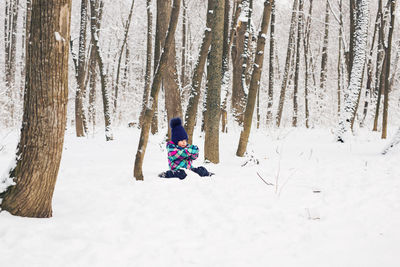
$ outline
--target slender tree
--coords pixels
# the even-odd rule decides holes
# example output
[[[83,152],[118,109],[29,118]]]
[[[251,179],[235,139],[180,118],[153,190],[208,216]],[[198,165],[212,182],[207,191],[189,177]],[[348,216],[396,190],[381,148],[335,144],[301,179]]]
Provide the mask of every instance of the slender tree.
[[[190,96],[189,97],[189,103],[185,115],[185,128],[187,132],[188,136],[188,142],[192,144],[194,127],[195,127],[197,114],[201,91],[201,86],[202,78],[204,71],[205,64],[207,56],[211,42],[211,32],[212,16],[214,8],[214,4],[213,0],[208,0],[207,16],[206,23],[206,28],[203,35],[203,40],[201,45],[200,50],[193,74]]]
[[[76,136],[81,137],[85,136],[87,132],[86,119],[83,107],[83,99],[85,95],[86,89],[85,85],[86,69],[86,51],[87,31],[88,7],[87,0],[81,0],[81,11],[80,26],[79,45],[78,58],[76,72],[77,86],[75,100],[75,122]]]
[[[93,41],[93,45],[92,49],[94,49],[95,54],[98,66],[99,66],[101,83],[101,87],[103,103],[104,116],[105,126],[105,135],[107,141],[113,140],[113,136],[111,126],[111,115],[110,104],[109,93],[107,89],[107,80],[105,68],[103,59],[100,53],[99,39],[98,34],[98,30],[97,25],[98,27],[97,17],[95,16],[96,0],[90,0],[91,14],[91,36]]]
[[[10,171],[10,176],[17,183],[5,192],[0,208],[18,216],[43,218],[52,216],[52,198],[58,173],[63,148],[63,144],[66,122],[68,94],[68,59],[70,32],[71,0],[32,0],[32,9],[30,31],[27,37],[26,78],[26,84],[24,98],[24,113],[20,139],[16,159],[16,166]]]
[[[144,156],[146,151],[148,140],[150,128],[154,114],[159,92],[161,85],[163,72],[164,72],[167,66],[169,53],[173,48],[173,41],[175,37],[175,33],[177,25],[179,14],[180,7],[181,3],[180,0],[174,0],[170,18],[169,28],[168,29],[164,47],[152,84],[150,97],[149,104],[146,108],[142,127],[139,142],[138,149],[136,155],[134,169],[134,177],[138,180],[143,180],[144,178],[142,169]]]
[[[387,43],[385,48],[386,66],[386,73],[385,77],[386,81],[385,80],[384,97],[383,115],[382,124],[382,139],[386,139],[387,135],[388,108],[389,104],[390,79],[391,63],[391,58],[392,44],[393,34],[395,22],[395,14],[396,0],[390,0],[390,21],[388,37]]]
[[[293,55],[292,55],[295,45],[295,38],[296,24],[297,12],[296,12],[298,5],[298,0],[293,0],[292,14],[289,34],[289,38],[286,56],[285,68],[283,76],[281,89],[278,110],[276,120],[276,124],[278,127],[280,126],[283,112],[284,103],[285,101],[286,91],[289,75],[291,64],[290,65]]]
[[[275,3],[273,0],[271,3],[271,12],[270,33],[270,41],[269,62],[269,79],[268,92],[267,113],[267,124],[269,124],[272,120],[272,113],[274,85],[275,75],[274,62],[275,54],[274,56],[275,48]]]
[[[116,114],[117,110],[118,97],[119,91],[119,81],[120,77],[121,63],[124,52],[126,52],[126,48],[128,39],[131,22],[133,14],[134,4],[135,0],[132,0],[130,11],[126,22],[125,23],[124,32],[124,36],[121,48],[120,48],[118,60],[117,70],[115,86],[114,93],[114,114]]]
[[[142,108],[141,113],[139,119],[139,123],[141,126],[143,122],[143,118],[146,107],[148,105],[148,101],[150,90],[151,83],[152,53],[152,17],[151,4],[151,0],[147,0],[146,4],[147,14],[147,48],[146,65],[145,84],[142,103]]]
[[[297,35],[296,53],[295,72],[294,84],[293,105],[293,114],[292,125],[293,127],[297,127],[298,114],[298,93],[300,70],[300,56],[301,44],[303,21],[303,13],[304,5],[303,0],[299,0],[298,18]]]
[[[252,122],[256,97],[258,87],[259,87],[263,64],[264,56],[264,51],[266,40],[267,31],[268,31],[271,13],[271,3],[275,0],[265,0],[264,3],[264,8],[261,29],[258,35],[257,42],[256,56],[249,89],[249,94],[246,107],[244,125],[243,129],[240,136],[239,145],[237,150],[236,155],[240,157],[243,157],[247,147],[248,140],[250,133]]]

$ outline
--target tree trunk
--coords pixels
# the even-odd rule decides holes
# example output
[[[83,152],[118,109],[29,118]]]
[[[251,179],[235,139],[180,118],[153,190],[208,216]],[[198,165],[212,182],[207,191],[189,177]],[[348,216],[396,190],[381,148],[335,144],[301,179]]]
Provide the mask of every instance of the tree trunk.
[[[390,25],[389,29],[387,45],[385,50],[386,62],[386,69],[384,95],[383,117],[382,124],[382,139],[386,139],[387,135],[387,128],[389,99],[390,83],[391,60],[392,41],[395,22],[395,14],[396,0],[391,0],[390,3]]]
[[[141,113],[139,119],[139,125],[142,126],[144,117],[144,113],[148,104],[148,100],[150,91],[151,81],[152,48],[152,17],[151,4],[151,0],[147,0],[146,4],[147,14],[147,50],[146,65],[145,84],[143,96],[143,100]]]
[[[303,25],[302,26],[303,20],[303,11],[304,7],[303,0],[299,0],[299,5],[297,35],[296,55],[295,70],[294,86],[293,105],[293,114],[292,125],[293,127],[297,127],[298,114],[298,103],[297,98],[299,82],[300,62],[300,56],[302,31]]]
[[[203,40],[195,67],[192,80],[191,91],[189,99],[189,103],[186,111],[185,118],[185,128],[187,132],[188,136],[188,143],[192,143],[193,139],[193,135],[194,127],[196,123],[197,114],[201,91],[201,84],[204,71],[205,64],[211,42],[211,32],[212,16],[214,8],[213,0],[208,0],[207,17],[206,28],[203,36]]]
[[[220,111],[222,72],[223,37],[224,29],[224,12],[225,0],[214,0],[214,9],[212,22],[212,36],[210,52],[210,58],[207,70],[208,77],[207,100],[206,99],[207,107],[206,111],[207,113],[206,119],[204,153],[205,159],[213,163],[219,163],[219,137]]]
[[[328,66],[328,57],[329,35],[329,25],[330,21],[329,14],[329,0],[327,0],[326,5],[325,18],[324,29],[325,27],[324,36],[321,60],[321,68],[320,85],[320,89],[318,95],[318,113],[322,115],[323,105],[323,101],[325,94],[326,96],[326,90],[325,92],[326,85]]]
[[[384,19],[382,7],[382,0],[379,0],[378,13],[380,13],[380,21],[379,34],[378,43],[377,62],[375,82],[375,87],[374,94],[377,94],[376,106],[374,122],[373,131],[377,131],[380,105],[383,88],[384,76],[385,72],[384,69],[386,65],[385,62],[386,57],[384,53]]]
[[[114,102],[114,114],[118,113],[117,112],[117,108],[119,89],[119,79],[120,75],[121,63],[124,51],[127,49],[125,48],[127,44],[129,32],[130,27],[133,13],[134,4],[135,0],[132,0],[130,11],[128,18],[125,24],[124,35],[123,43],[119,52],[119,56],[118,61],[116,79],[115,85]]]
[[[269,125],[272,120],[272,108],[273,104],[274,86],[275,74],[274,65],[275,53],[274,55],[275,49],[275,3],[273,0],[271,3],[271,13],[270,40],[269,62],[269,81],[268,92],[267,113],[267,125]]]
[[[275,0],[265,0],[264,3],[264,8],[261,29],[258,36],[257,43],[256,56],[250,84],[249,93],[246,107],[244,125],[243,129],[240,136],[239,145],[237,150],[236,155],[243,158],[245,152],[247,148],[248,140],[250,134],[255,103],[257,91],[258,87],[259,87],[263,64],[264,56],[264,51],[266,40],[265,40],[269,25],[271,13],[271,3]]]
[[[396,146],[399,144],[400,144],[400,126],[392,140],[386,147],[382,152],[383,155],[387,154],[389,152]]]
[[[308,16],[305,28],[303,29],[304,31],[304,36],[303,41],[304,51],[305,73],[305,105],[305,120],[306,128],[309,128],[309,79],[310,75],[309,73],[310,65],[311,63],[309,59],[310,51],[310,45],[311,27],[311,23],[313,4],[313,0],[310,0],[310,4],[309,9]],[[303,22],[304,20],[304,15],[303,17]]]
[[[246,96],[245,87],[247,87],[245,80],[247,69],[246,61],[248,56],[247,53],[248,37],[246,42],[246,32],[248,36],[250,33],[248,25],[250,12],[248,12],[249,0],[243,0],[242,3],[241,12],[247,13],[244,17],[248,20],[242,20],[238,21],[237,25],[233,34],[231,54],[232,60],[232,100],[231,98],[233,114],[237,122],[241,125],[243,122],[245,105],[246,103]]]
[[[16,184],[5,192],[1,208],[16,216],[43,218],[52,217],[52,199],[62,153],[67,112],[68,90],[68,62],[70,30],[71,0],[50,1],[42,0],[32,1],[32,22],[28,39],[26,66],[27,71],[24,101],[24,113],[20,139],[16,159],[16,166],[10,173]]]
[[[94,44],[93,48],[95,52],[97,62],[100,71],[101,87],[103,103],[104,116],[105,126],[105,132],[106,140],[109,141],[113,140],[113,136],[111,126],[111,114],[110,105],[109,94],[107,90],[107,83],[106,72],[104,66],[103,59],[100,53],[99,41],[98,36],[97,20],[95,14],[95,0],[90,0],[91,14],[91,36]]]
[[[17,24],[19,8],[19,0],[14,0],[12,1],[6,1],[5,14],[5,19],[4,24],[5,30],[4,35],[5,33],[5,73],[8,102],[7,108],[10,116],[9,120],[10,126],[14,124],[15,110],[15,92],[14,88],[15,84],[16,68],[16,58],[17,36]]]
[[[368,8],[369,0],[357,0],[357,23],[355,28],[354,37],[354,54],[353,67],[352,67],[350,83],[348,91],[348,95],[345,101],[344,110],[341,117],[339,123],[337,139],[340,142],[344,142],[346,139],[346,135],[350,132],[351,128],[351,119],[355,109],[359,91],[361,86],[363,69],[365,62],[366,52],[367,34],[369,14]]]
[[[181,59],[181,84],[182,88],[185,88],[186,86],[186,50],[187,30],[187,7],[186,0],[182,0],[183,9],[182,28],[182,40]]]
[[[294,0],[293,3],[292,14],[290,28],[288,45],[287,52],[286,60],[281,89],[280,95],[279,104],[276,120],[276,124],[279,128],[280,127],[283,111],[284,104],[285,100],[286,90],[291,62],[292,56],[292,52],[294,48],[295,44],[295,36],[296,24],[297,12],[296,12],[298,5],[298,0]]]
[[[86,59],[86,43],[87,35],[86,31],[87,27],[87,8],[88,10],[87,0],[81,0],[81,13],[80,26],[79,47],[77,67],[76,72],[77,86],[75,100],[75,119],[76,137],[83,137],[87,134],[86,123],[86,117],[84,113],[83,104],[83,99],[85,95],[86,90],[85,86],[86,66],[85,67]]]
[[[138,149],[136,155],[134,169],[134,177],[138,180],[143,180],[144,178],[142,169],[144,156],[146,151],[148,140],[150,128],[152,121],[157,101],[158,101],[158,96],[161,85],[163,73],[166,69],[168,62],[168,57],[173,48],[173,41],[175,37],[175,33],[179,15],[180,5],[180,0],[174,0],[170,20],[169,26],[165,43],[163,51],[153,80],[149,102],[149,104],[145,112],[143,124],[141,129],[141,133],[139,141]]]

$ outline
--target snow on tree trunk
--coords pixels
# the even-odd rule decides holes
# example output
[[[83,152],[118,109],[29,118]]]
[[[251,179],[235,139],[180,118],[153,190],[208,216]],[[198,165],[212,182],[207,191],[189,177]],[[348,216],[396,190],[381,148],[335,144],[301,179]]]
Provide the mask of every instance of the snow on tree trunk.
[[[394,137],[392,140],[382,152],[383,155],[387,154],[389,151],[393,149],[396,145],[400,144],[400,126]]]
[[[344,108],[341,113],[341,118],[339,122],[337,136],[337,141],[341,142],[345,142],[346,137],[349,133],[351,129],[351,119],[357,104],[358,94],[361,86],[364,63],[366,58],[367,32],[368,26],[369,12],[368,8],[369,0],[357,0],[357,15],[356,26],[354,36],[354,58],[351,72],[349,88],[348,89],[347,95],[345,98]]]

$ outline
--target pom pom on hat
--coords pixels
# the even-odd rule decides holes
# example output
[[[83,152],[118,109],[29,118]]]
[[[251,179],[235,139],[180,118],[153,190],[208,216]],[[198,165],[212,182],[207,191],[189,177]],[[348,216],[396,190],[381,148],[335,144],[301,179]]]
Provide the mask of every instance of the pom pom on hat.
[[[179,141],[186,140],[188,140],[188,136],[184,128],[183,128],[181,119],[178,117],[174,118],[172,118],[170,122],[171,132],[171,141],[175,144],[177,145]]]

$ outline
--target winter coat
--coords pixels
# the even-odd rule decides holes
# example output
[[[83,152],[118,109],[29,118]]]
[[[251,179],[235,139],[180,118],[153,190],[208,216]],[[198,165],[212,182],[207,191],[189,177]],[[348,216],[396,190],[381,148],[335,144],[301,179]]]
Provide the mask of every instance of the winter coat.
[[[187,145],[187,146],[183,148],[177,145],[171,141],[170,140],[167,144],[168,160],[169,166],[171,170],[177,170],[182,168],[185,169],[192,169],[192,161],[198,158],[199,150],[196,145]]]

